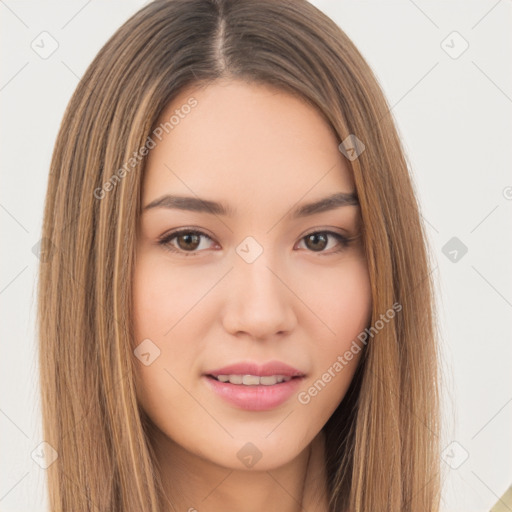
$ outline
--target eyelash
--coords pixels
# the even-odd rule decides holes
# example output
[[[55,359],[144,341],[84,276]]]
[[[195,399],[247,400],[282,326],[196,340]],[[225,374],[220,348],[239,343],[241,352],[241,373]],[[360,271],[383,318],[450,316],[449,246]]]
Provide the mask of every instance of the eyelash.
[[[171,240],[183,234],[189,234],[203,236],[212,240],[207,234],[197,230],[189,229],[180,229],[164,235],[158,240],[158,244],[162,246],[167,250],[171,252],[180,254],[186,257],[199,255],[198,254],[203,251],[185,251],[178,249],[171,245]],[[334,251],[329,252],[321,251],[317,251],[317,254],[323,255],[325,256],[339,253],[348,247],[352,241],[358,237],[352,237],[350,238],[335,232],[327,230],[320,230],[318,231],[313,231],[305,235],[301,239],[301,241],[310,236],[316,234],[321,234],[332,235],[340,243],[340,247]],[[314,253],[316,251],[308,251]]]

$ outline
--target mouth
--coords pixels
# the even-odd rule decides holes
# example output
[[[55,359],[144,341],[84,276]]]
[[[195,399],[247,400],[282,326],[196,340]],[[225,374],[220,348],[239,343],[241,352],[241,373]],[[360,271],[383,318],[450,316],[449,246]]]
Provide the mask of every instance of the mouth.
[[[208,374],[206,377],[222,383],[227,383],[239,386],[270,386],[277,385],[288,382],[294,379],[303,379],[302,375],[291,376],[289,375],[270,375],[262,376],[246,374],[247,375],[237,374],[229,374],[221,375],[223,374],[216,375]]]

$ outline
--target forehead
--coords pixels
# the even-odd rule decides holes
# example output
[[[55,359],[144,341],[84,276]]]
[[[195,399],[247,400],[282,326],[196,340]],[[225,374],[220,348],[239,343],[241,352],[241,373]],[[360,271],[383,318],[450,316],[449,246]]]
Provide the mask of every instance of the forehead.
[[[298,200],[310,190],[313,197],[339,191],[353,191],[353,180],[345,159],[338,149],[338,139],[332,128],[318,110],[301,98],[270,86],[239,81],[217,81],[205,87],[192,87],[183,91],[168,104],[159,119],[160,138],[152,137],[157,144],[150,152],[147,159],[144,182],[144,196],[149,199],[167,191],[190,193],[212,197],[237,198],[240,202],[271,204],[277,200]]]

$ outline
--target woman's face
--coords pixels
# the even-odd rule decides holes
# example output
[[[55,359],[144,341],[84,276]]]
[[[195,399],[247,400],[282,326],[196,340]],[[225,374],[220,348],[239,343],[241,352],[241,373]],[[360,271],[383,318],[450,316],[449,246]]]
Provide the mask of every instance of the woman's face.
[[[344,243],[361,233],[358,202],[334,203],[315,208],[305,206],[337,194],[351,194],[356,191],[334,133],[316,110],[298,98],[266,86],[224,80],[202,89],[189,89],[176,97],[160,119],[168,125],[151,136],[157,146],[149,151],[143,187],[133,292],[137,366],[137,392],[140,405],[161,433],[166,445],[228,468],[256,467],[266,471],[291,461],[313,440],[343,399],[362,353],[351,349],[358,334],[369,325],[371,306],[370,284],[361,238]],[[343,356],[348,350],[353,358]]]

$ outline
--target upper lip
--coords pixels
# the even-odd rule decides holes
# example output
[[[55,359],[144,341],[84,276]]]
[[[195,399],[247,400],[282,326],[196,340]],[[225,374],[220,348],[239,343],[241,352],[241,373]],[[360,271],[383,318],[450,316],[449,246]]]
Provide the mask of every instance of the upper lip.
[[[205,372],[205,375],[209,375],[217,377],[219,375],[242,375],[265,376],[269,376],[278,375],[294,377],[303,377],[305,374],[301,371],[293,367],[279,361],[272,361],[264,364],[260,364],[253,362],[242,362],[236,363],[217,369]]]

